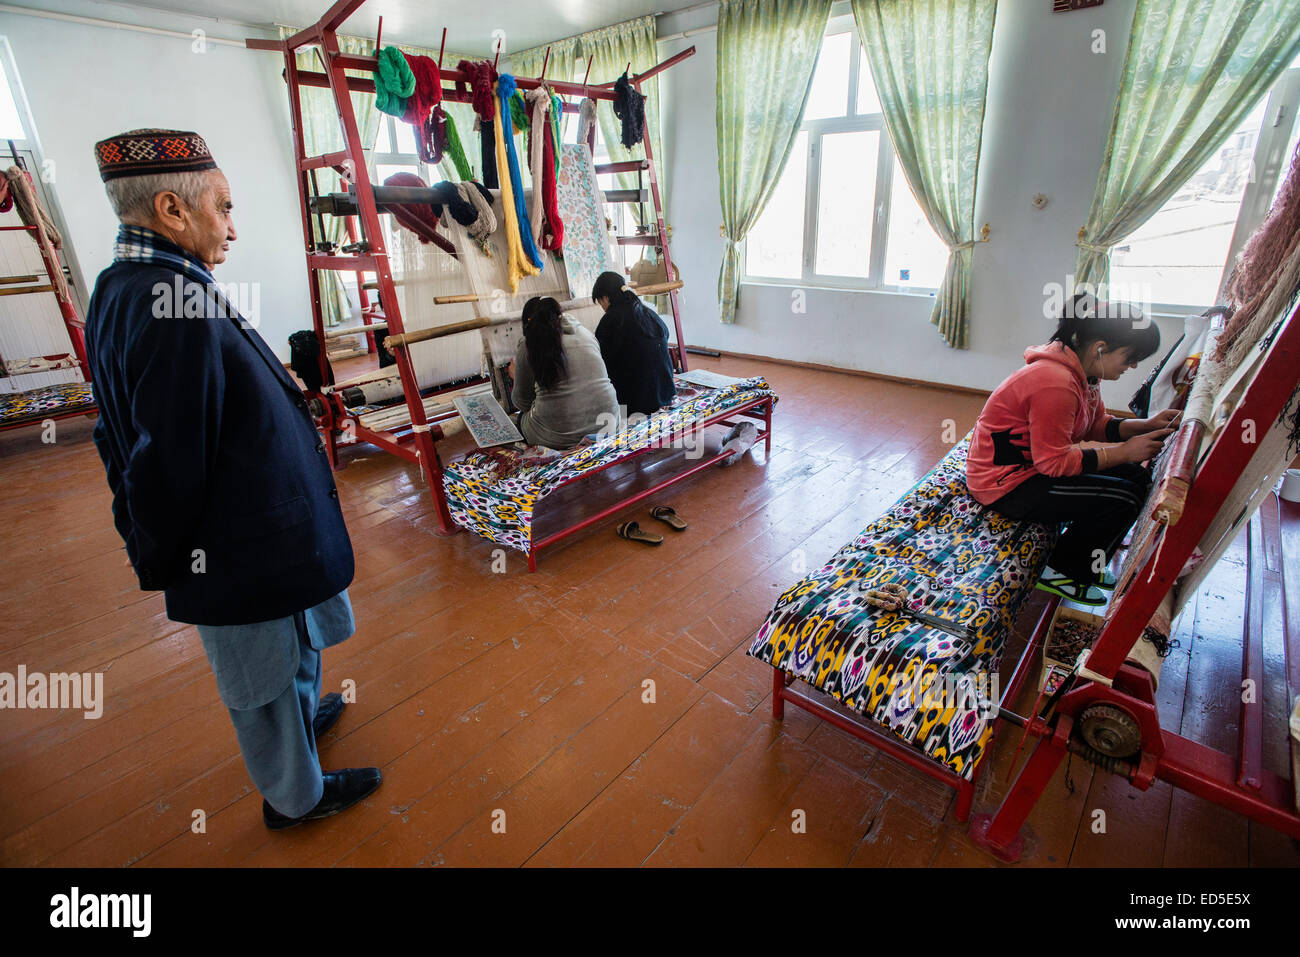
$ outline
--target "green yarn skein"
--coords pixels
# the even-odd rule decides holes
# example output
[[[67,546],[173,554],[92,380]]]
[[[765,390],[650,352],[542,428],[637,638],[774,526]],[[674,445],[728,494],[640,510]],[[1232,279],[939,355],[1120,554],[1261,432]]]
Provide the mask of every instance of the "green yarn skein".
[[[376,98],[376,108],[389,115],[400,117],[406,112],[407,100],[413,93],[416,85],[416,79],[402,51],[393,45],[379,51],[375,76]]]

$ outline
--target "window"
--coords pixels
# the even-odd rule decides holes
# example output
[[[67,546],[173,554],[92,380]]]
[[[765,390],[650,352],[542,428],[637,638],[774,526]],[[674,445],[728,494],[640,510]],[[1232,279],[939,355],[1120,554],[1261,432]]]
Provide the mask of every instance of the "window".
[[[1300,61],[1298,57],[1267,96],[1263,97],[1211,157],[1146,223],[1111,251],[1110,296],[1137,302],[1154,312],[1186,313],[1206,309],[1218,300],[1221,286],[1246,241],[1266,216],[1289,167],[1300,127],[1294,120],[1300,103]]]
[[[851,17],[832,19],[818,58],[801,127],[780,180],[744,245],[745,279],[803,285],[934,292],[942,281],[949,251],[927,222],[896,161],[866,57]]]

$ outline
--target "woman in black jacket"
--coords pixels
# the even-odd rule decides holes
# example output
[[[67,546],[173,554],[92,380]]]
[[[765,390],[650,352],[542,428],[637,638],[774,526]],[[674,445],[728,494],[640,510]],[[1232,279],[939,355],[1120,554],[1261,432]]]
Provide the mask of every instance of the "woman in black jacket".
[[[625,407],[627,414],[650,414],[672,403],[675,393],[672,365],[668,349],[668,329],[658,314],[642,302],[617,273],[606,272],[597,277],[591,298],[606,311],[595,332],[611,382],[615,387],[619,404]]]

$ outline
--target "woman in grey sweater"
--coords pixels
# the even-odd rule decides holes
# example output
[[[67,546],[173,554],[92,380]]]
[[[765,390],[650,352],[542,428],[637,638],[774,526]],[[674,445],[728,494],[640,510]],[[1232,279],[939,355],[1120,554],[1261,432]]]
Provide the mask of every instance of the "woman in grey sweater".
[[[514,365],[513,403],[522,411],[518,425],[526,443],[561,450],[573,448],[588,434],[617,427],[619,408],[615,390],[609,379],[595,335],[572,318],[563,314],[556,299],[535,297],[526,302],[523,312],[524,338],[519,344]]]

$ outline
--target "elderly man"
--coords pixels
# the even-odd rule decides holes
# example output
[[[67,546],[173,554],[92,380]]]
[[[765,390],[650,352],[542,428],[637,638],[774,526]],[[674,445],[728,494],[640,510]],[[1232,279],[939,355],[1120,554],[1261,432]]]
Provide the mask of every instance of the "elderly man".
[[[320,700],[323,649],[351,636],[354,621],[346,590],[354,574],[353,554],[330,470],[302,393],[264,342],[222,294],[208,268],[224,261],[234,232],[230,186],[197,133],[167,130],[134,130],[95,144],[97,163],[120,226],[113,264],[99,275],[87,314],[87,345],[101,414],[93,434],[113,493],[114,520],[143,591],[163,590],[170,619],[197,625],[223,703],[228,708],[249,775],[262,796],[265,826],[278,830],[345,810],[374,791],[382,781],[377,767],[321,772],[315,740],[338,719],[344,703],[337,693]]]

